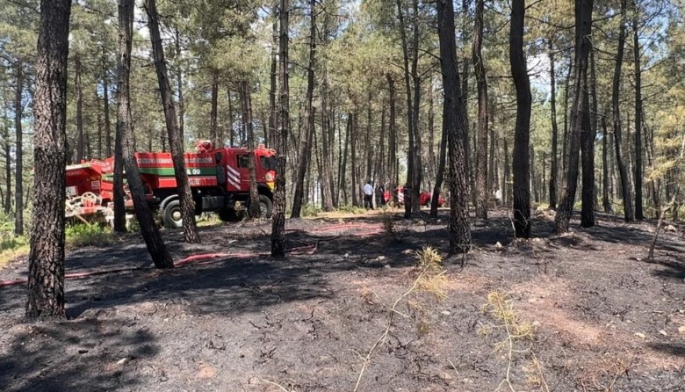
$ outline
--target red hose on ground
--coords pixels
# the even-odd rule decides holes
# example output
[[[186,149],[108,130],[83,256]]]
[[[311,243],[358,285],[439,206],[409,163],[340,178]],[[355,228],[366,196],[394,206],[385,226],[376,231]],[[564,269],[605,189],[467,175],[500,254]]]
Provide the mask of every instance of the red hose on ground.
[[[269,256],[265,253],[262,254],[251,252],[245,253],[217,253],[201,254],[189,256],[174,263],[174,267],[179,267],[199,260],[210,259],[229,258],[244,258],[264,256]],[[367,230],[353,234],[355,236],[366,236],[380,233],[381,229],[378,225],[370,224],[340,224],[322,228],[318,228],[315,232],[325,232],[353,228],[367,228]],[[99,275],[148,269],[148,267],[129,267],[125,268],[119,268],[107,270],[89,271],[65,274],[65,279],[81,278]],[[317,244],[290,249],[288,252],[294,254],[311,254],[317,250]],[[5,287],[29,283],[27,279],[0,281],[0,287]],[[221,260],[214,260],[212,261],[206,261],[196,264],[201,265],[207,265]]]

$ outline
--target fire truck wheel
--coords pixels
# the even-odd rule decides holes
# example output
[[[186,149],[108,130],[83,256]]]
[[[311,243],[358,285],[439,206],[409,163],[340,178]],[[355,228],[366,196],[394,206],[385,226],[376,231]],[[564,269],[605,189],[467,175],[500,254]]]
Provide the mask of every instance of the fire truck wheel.
[[[267,219],[271,218],[272,214],[273,205],[272,202],[266,195],[261,194],[259,195],[260,213],[260,218],[264,218]],[[249,204],[247,210],[249,211]],[[249,198],[248,200],[248,205],[249,203]]]
[[[165,227],[170,228],[182,228],[182,218],[180,204],[180,200],[173,200],[167,204],[164,210],[163,215],[163,219]]]

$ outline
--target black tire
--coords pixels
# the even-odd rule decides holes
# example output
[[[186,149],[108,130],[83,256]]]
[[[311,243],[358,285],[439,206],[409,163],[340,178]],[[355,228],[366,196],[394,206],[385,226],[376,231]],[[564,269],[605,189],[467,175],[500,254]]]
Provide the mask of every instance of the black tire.
[[[181,228],[183,224],[180,205],[180,200],[171,200],[165,207],[163,213],[163,220],[165,228]]]
[[[261,194],[259,195],[260,213],[260,218],[267,219],[271,218],[272,214],[273,204],[271,200],[265,195]],[[246,205],[248,213],[249,213],[249,200],[248,198]]]

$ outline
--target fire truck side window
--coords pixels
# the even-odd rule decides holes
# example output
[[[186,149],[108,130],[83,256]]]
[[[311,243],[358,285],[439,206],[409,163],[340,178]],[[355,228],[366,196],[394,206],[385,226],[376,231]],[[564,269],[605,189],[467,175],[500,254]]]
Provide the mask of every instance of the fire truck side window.
[[[249,159],[248,155],[240,155],[237,157],[238,163],[238,168],[248,168],[249,166]]]

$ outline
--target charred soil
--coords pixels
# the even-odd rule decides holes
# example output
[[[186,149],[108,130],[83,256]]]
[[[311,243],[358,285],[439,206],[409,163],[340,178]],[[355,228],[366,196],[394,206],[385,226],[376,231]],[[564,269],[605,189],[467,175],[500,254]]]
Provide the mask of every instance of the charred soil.
[[[492,212],[493,219],[473,225],[473,250],[464,258],[444,259],[441,287],[446,298],[423,286],[410,290],[420,272],[415,253],[428,245],[443,253],[447,248],[445,210],[437,221],[422,215],[407,221],[397,214],[372,213],[352,218],[288,220],[288,258],[275,260],[268,257],[270,221],[202,228],[202,245],[184,244],[180,232],[163,233],[177,261],[197,254],[217,254],[212,258],[191,258],[174,270],[154,271],[138,234],[125,235],[118,244],[78,249],[67,254],[67,273],[120,270],[66,280],[67,322],[23,324],[26,285],[0,286],[0,391],[355,391],[418,391],[595,391],[685,391],[685,262],[682,257],[685,243],[679,233],[664,233],[658,243],[655,263],[644,262],[653,233],[653,222],[627,225],[610,216],[599,215],[597,227],[582,230],[574,219],[575,233],[551,237],[553,215],[539,212],[533,226],[534,239],[517,240],[505,211]],[[0,272],[0,282],[26,278],[26,260],[17,260]]]

